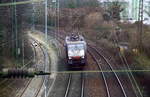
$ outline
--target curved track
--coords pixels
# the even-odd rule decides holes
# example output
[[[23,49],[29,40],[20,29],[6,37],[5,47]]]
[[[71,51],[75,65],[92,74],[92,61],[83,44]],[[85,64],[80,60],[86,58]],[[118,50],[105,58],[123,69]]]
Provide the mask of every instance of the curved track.
[[[108,77],[110,77],[113,75],[115,77],[113,79],[117,81],[113,81],[117,84],[115,85],[119,85],[119,87],[117,86],[118,89],[116,90],[118,90],[117,93],[118,94],[120,95],[118,97],[127,97],[126,93],[122,84],[116,72],[114,72],[113,67],[112,67],[110,62],[109,64],[109,62],[105,57],[104,55],[99,52],[96,48],[92,47],[89,45],[89,49],[90,47],[91,49],[92,52],[91,51],[90,53],[93,57],[99,67],[102,72],[103,77],[105,84],[107,92],[107,96],[109,97],[113,97],[111,96],[112,94],[112,92],[110,92],[111,90],[112,89],[108,87],[110,87],[107,82],[108,82],[108,78],[107,80],[106,74],[104,74],[103,70],[108,70],[112,71],[113,74],[112,73],[111,76]],[[107,68],[105,64],[105,68],[102,64],[101,61],[103,61],[104,59],[105,63],[108,65]],[[94,56],[97,54],[99,56]],[[121,96],[122,93],[124,95]],[[94,52],[95,50],[95,53],[93,53]],[[103,60],[100,59],[102,58]],[[119,93],[120,90],[120,94]],[[115,93],[114,95],[116,95]],[[98,58],[99,57],[101,58]],[[109,73],[108,74],[110,75]],[[119,88],[120,86],[120,89]]]
[[[9,97],[7,92],[8,90],[12,91],[12,94],[10,95],[16,95],[15,91],[18,92],[20,91],[18,90],[22,87],[20,87],[22,83],[24,85],[25,84],[29,85],[27,84],[30,83],[31,79],[15,79],[9,78],[11,79],[5,79],[0,83],[1,91],[2,91],[1,95],[6,96],[8,96]],[[29,62],[27,62],[24,66],[20,67],[23,68],[21,69],[28,68],[28,65],[32,62],[32,58],[32,57],[36,57],[35,56],[36,53],[34,49],[33,51],[34,55],[32,56],[31,55],[31,59],[30,57],[31,61],[30,59]],[[31,43],[32,48],[33,46],[33,44]],[[19,81],[20,84],[18,84]]]
[[[31,40],[36,44],[32,44],[34,48],[35,51],[37,48],[42,52],[43,56],[43,63],[42,61],[43,66],[36,66],[36,70],[37,69],[44,71],[45,65],[44,67],[45,63],[45,53],[43,49],[39,43],[37,42],[39,41],[35,41],[37,40],[31,38]],[[33,95],[35,95],[31,97],[37,97],[44,83],[44,79],[45,80],[43,76],[42,79],[39,85],[38,86],[37,88],[36,86],[36,90]],[[19,97],[24,97],[25,93],[29,87],[31,82],[36,80],[32,79],[30,79],[28,83],[27,82],[26,86]]]
[[[113,66],[111,66],[111,62],[110,64],[106,57],[102,54],[95,48],[91,46],[88,44],[89,48],[92,48],[88,50],[89,53],[93,58],[97,64],[99,68],[100,71],[103,71],[103,69],[104,69],[101,65],[100,61],[96,58],[95,54],[99,54],[97,55],[102,58],[102,59],[106,62],[104,63],[108,65],[107,69],[109,70],[112,71],[115,81],[116,79],[116,84],[118,84],[118,92],[120,92],[116,94],[121,94],[117,97],[128,97],[122,84],[122,82],[121,82],[119,77],[115,71],[114,73]],[[107,78],[105,73],[104,75],[104,72],[102,72],[102,75],[106,89],[107,97],[112,97],[112,93],[111,95],[112,92],[110,92],[111,90],[110,89],[112,88],[108,88],[112,86],[108,85],[107,81],[109,80]],[[59,38],[63,40],[64,39],[63,36],[59,36]],[[93,55],[92,52],[95,52]],[[114,96],[116,96],[115,93]],[[109,66],[109,69],[108,68]]]
[[[74,74],[70,73],[68,77],[67,83],[65,87],[66,87],[66,90],[64,92],[64,97],[72,97],[73,94],[74,96],[75,97],[84,97],[84,82],[85,78],[84,80],[84,74],[80,73],[82,74]],[[60,40],[57,39],[61,44],[63,47],[64,42]]]
[[[128,77],[130,82],[135,95],[137,96],[135,97],[143,97],[143,95],[137,82],[135,79],[135,78],[130,70],[131,70],[131,69],[124,54],[121,54],[121,52],[119,50],[118,53],[120,59],[122,63],[125,68],[126,69],[130,71],[126,73]],[[119,43],[118,37],[115,33],[115,36],[113,40],[113,42],[115,45],[116,43],[118,47]]]
[[[88,49],[89,56],[90,54],[93,58],[94,62],[96,62],[98,69],[102,72],[98,74],[101,74],[104,84],[105,88],[104,90],[106,90],[106,97],[130,97],[130,95],[126,95],[128,94],[125,92],[130,92],[125,90],[127,89],[125,89],[123,84],[122,83],[123,80],[119,77],[121,76],[119,75],[115,72],[113,67],[112,65],[106,57],[100,52],[99,53],[99,49],[98,51],[97,48],[91,46],[91,44],[88,44],[89,48]],[[61,43],[63,44],[62,41],[66,35],[63,33],[62,32],[60,36],[59,34],[57,40]],[[66,95],[70,94],[68,92],[71,92],[68,89],[70,87],[70,85],[65,86],[68,87],[68,88],[66,88],[67,93],[65,93],[65,97],[69,97]],[[108,70],[113,72],[110,73],[104,73],[103,70]],[[70,76],[68,79],[69,79],[68,84],[72,83]],[[53,35],[55,34],[51,31],[50,30],[49,34]],[[91,96],[90,95],[88,96],[93,97],[95,96]],[[79,91],[78,94],[80,94]],[[111,79],[108,78],[110,77]],[[83,90],[84,92],[84,87]],[[126,84],[128,84],[127,82]],[[82,96],[84,97],[84,95]]]
[[[104,74],[103,72],[102,74],[103,78],[106,88],[107,93],[106,91],[107,95],[107,97],[111,97],[110,94],[111,96],[109,89],[106,79],[105,75]],[[114,73],[116,78],[117,78],[117,80],[120,86],[122,91],[123,91],[124,96],[121,97],[127,97],[125,92],[119,79],[117,75]],[[67,96],[69,91],[71,80],[71,75],[70,73],[68,84],[65,95],[65,97],[69,97]],[[88,50],[88,51],[93,58],[93,61],[94,59],[97,64],[100,70],[102,71],[102,68],[99,64],[99,63],[96,58],[92,53],[91,55],[91,51]],[[58,40],[62,43],[63,42],[61,41],[65,39],[61,36],[62,37],[58,37],[62,40]],[[103,55],[103,57],[107,63],[108,64],[110,65],[110,63],[108,63],[104,57]],[[83,96],[84,93],[80,93],[83,95],[80,97],[84,97],[84,94]],[[84,91],[84,88],[82,88],[82,91]],[[112,66],[111,69],[112,71]],[[95,48],[94,47],[94,49],[95,49]],[[93,51],[92,50],[92,52],[93,52]],[[84,79],[84,78],[83,77],[83,79]]]

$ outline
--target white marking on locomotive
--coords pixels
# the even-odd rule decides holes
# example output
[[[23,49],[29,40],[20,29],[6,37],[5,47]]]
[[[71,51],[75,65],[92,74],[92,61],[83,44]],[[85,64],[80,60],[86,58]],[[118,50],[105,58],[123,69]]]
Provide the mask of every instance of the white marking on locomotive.
[[[87,48],[86,43],[83,37],[84,36],[78,35],[76,35],[72,34],[71,36],[67,36],[65,40],[66,44],[65,43],[66,48],[66,52],[67,62],[69,64],[81,64],[85,65],[86,61],[86,56]]]

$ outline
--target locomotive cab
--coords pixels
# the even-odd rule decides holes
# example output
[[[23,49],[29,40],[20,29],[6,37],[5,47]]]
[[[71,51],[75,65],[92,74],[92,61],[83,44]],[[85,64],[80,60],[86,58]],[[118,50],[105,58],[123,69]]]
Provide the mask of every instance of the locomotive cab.
[[[86,63],[86,42],[85,42],[83,37],[79,35],[78,36],[74,35],[70,36],[67,36],[66,39],[66,52],[67,62],[69,66],[84,66]]]

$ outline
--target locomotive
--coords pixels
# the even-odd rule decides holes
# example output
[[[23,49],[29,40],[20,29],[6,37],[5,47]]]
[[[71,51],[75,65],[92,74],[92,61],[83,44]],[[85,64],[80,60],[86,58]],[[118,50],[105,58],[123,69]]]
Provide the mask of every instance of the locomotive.
[[[70,66],[84,66],[86,63],[86,57],[87,47],[84,37],[82,35],[78,35],[72,34],[70,36],[66,36],[65,41],[66,54],[67,64]]]

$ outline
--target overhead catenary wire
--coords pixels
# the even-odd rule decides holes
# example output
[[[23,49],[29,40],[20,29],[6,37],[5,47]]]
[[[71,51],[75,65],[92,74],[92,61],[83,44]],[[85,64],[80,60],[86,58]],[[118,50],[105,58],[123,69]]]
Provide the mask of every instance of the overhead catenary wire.
[[[138,25],[138,31],[136,32],[138,32],[137,36],[138,34],[137,39],[138,47],[140,52],[141,52],[143,48],[142,49],[143,44],[142,46],[142,40],[143,26],[143,2],[145,1],[142,0],[137,1],[139,2],[139,7],[138,20],[139,24]],[[141,97],[143,97],[143,95],[141,91],[140,87],[137,82],[132,73],[134,72],[130,71],[128,73],[130,74],[132,79],[133,79],[133,81],[135,84],[137,88],[137,90],[139,93]],[[131,70],[131,68],[130,68],[128,63],[127,60],[126,56],[122,55],[124,56],[122,57],[125,62],[125,64],[127,67],[127,69]],[[144,70],[143,70],[144,72],[146,71]]]
[[[15,5],[13,6],[12,7],[12,35],[9,42],[8,40],[6,41],[4,41],[0,43],[0,47],[4,47],[11,44],[15,47],[17,53],[17,41],[22,40],[20,39],[24,37],[22,36],[26,36],[25,35],[18,37],[17,33],[18,35],[17,31],[18,33],[18,29],[16,28],[18,28],[17,19],[17,14],[16,5],[23,4],[27,3],[28,5],[29,2],[25,1],[26,2],[20,2],[16,3],[15,4],[16,0],[12,0],[12,3],[2,3],[3,6],[5,4],[6,5],[10,4],[8,5]],[[33,17],[32,20],[33,18],[32,24],[33,22],[32,27],[33,27],[32,30],[32,32],[35,28],[34,20],[35,22],[34,18],[35,14],[34,15],[35,8],[33,5],[33,10],[32,17]],[[34,5],[36,3],[33,3],[38,1],[36,0],[32,0],[32,2],[30,2],[31,3]],[[1,3],[0,5],[1,7]],[[16,44],[16,48],[15,46]]]
[[[112,70],[114,71],[108,70],[92,70],[78,71],[51,71],[51,73],[102,73],[100,72],[107,73],[114,73],[112,72],[119,73],[123,73],[130,72],[135,73],[146,72],[150,72],[150,70],[130,70],[126,69],[128,70]]]
[[[0,7],[11,6],[20,5],[33,3],[34,2],[35,3],[44,2],[44,0],[29,0],[27,1],[22,1],[16,2],[4,3],[0,3]]]

